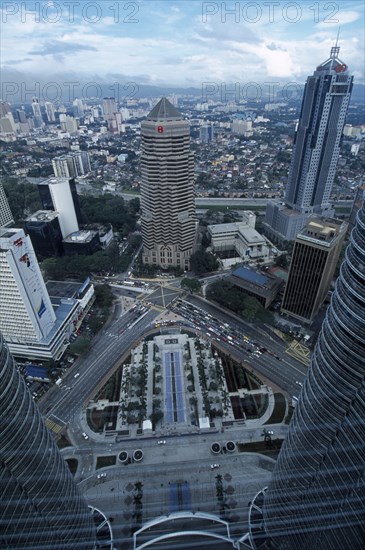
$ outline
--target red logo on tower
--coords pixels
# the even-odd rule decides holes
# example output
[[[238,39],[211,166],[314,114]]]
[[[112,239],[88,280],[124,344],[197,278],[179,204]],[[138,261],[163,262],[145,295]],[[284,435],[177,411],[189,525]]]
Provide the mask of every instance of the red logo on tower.
[[[164,130],[163,126],[158,126],[157,129],[158,133],[163,133],[164,131]]]
[[[344,72],[347,70],[347,65],[345,64],[338,64],[337,66],[336,64],[335,70],[337,73]]]

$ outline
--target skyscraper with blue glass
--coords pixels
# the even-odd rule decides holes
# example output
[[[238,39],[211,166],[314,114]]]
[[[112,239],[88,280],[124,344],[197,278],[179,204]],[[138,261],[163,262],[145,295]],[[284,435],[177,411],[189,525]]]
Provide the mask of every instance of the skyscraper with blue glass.
[[[337,45],[331,49],[330,57],[316,68],[312,76],[307,77],[299,120],[294,139],[294,144],[284,202],[273,201],[268,203],[264,222],[266,231],[271,237],[279,241],[294,240],[297,234],[303,228],[310,214],[332,216],[333,212],[330,202],[330,197],[340,150],[340,143],[353,85],[353,77],[349,73],[347,65],[338,58],[339,49]]]

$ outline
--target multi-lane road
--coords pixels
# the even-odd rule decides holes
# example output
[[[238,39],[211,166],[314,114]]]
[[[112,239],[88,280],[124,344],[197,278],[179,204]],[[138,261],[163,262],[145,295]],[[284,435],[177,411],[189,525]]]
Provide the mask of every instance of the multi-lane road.
[[[68,424],[79,414],[84,404],[108,378],[115,367],[136,341],[142,338],[147,329],[158,314],[156,310],[145,310],[137,309],[126,313],[112,323],[95,338],[89,352],[84,356],[76,361],[72,368],[63,379],[62,387],[54,386],[39,404],[40,409],[42,414],[62,422]]]
[[[218,335],[214,334],[209,337],[217,346],[239,360],[246,363],[254,370],[293,396],[298,396],[301,388],[300,384],[303,382],[307,369],[304,365],[286,353],[287,344],[268,328],[263,325],[256,326],[237,319],[237,317],[223,311],[218,307],[197,297],[191,296],[185,300],[218,321],[218,325],[226,323],[230,328],[228,334],[235,336],[235,340],[226,342]],[[213,322],[205,315],[194,318],[202,332],[206,336],[206,328]],[[256,348],[268,350],[256,356],[246,350]],[[247,345],[243,339],[244,334],[250,341],[255,342],[257,346]]]
[[[43,414],[57,423],[70,425],[77,424],[83,409],[87,403],[106,382],[112,373],[129,351],[154,325],[154,320],[162,312],[142,304],[125,313],[116,307],[115,311],[117,318],[94,339],[90,351],[84,356],[78,359],[63,379],[62,385],[53,387],[38,405]],[[191,296],[185,298],[191,309],[185,308],[182,304],[174,306],[175,312],[184,317],[191,328],[212,341],[216,346],[240,361],[244,362],[253,370],[292,396],[298,395],[306,373],[306,367],[285,352],[287,345],[273,333],[268,332],[264,326],[256,326],[240,321],[236,317],[197,297]],[[228,326],[219,337],[219,327],[223,324]],[[253,344],[249,344],[242,339],[244,334]],[[261,354],[252,352],[265,349]],[[209,331],[209,327],[215,330]]]

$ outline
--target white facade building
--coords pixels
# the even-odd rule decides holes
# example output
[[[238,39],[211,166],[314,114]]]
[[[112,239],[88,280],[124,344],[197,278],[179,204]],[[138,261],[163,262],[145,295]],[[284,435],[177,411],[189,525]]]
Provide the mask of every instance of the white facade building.
[[[48,122],[54,122],[56,121],[54,105],[50,102],[45,102],[45,110]]]
[[[77,151],[68,154],[53,158],[52,161],[52,166],[56,177],[67,178],[71,178],[81,176],[86,174],[91,171],[89,153],[86,151]]]
[[[53,209],[59,213],[59,221],[63,239],[71,233],[75,232],[79,230],[78,220],[75,208],[75,204],[71,186],[74,186],[74,181],[67,178],[50,178],[38,185],[41,196],[46,195],[51,199],[51,204],[47,204],[42,200],[45,209]],[[43,187],[48,188],[48,192],[46,189],[42,190]]]
[[[270,245],[265,238],[255,230],[255,223],[256,217],[251,211],[246,211],[244,222],[234,223],[217,224],[208,226],[208,232],[211,238],[211,245],[215,252],[220,252],[235,251],[242,261],[247,261],[259,259],[268,259],[270,252]],[[223,260],[223,263],[235,263],[236,259]]]
[[[25,341],[36,342],[47,336],[52,329],[56,319],[39,267],[31,241],[22,229],[2,229],[0,233],[0,330],[8,343]]]

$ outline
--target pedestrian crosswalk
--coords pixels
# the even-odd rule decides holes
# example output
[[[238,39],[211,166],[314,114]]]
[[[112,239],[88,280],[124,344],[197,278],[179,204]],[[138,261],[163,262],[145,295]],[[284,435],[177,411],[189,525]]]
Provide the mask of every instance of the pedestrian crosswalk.
[[[46,423],[47,428],[56,433],[57,434],[58,434],[64,429],[64,425],[61,425],[57,423],[50,419],[46,419],[45,423]]]

